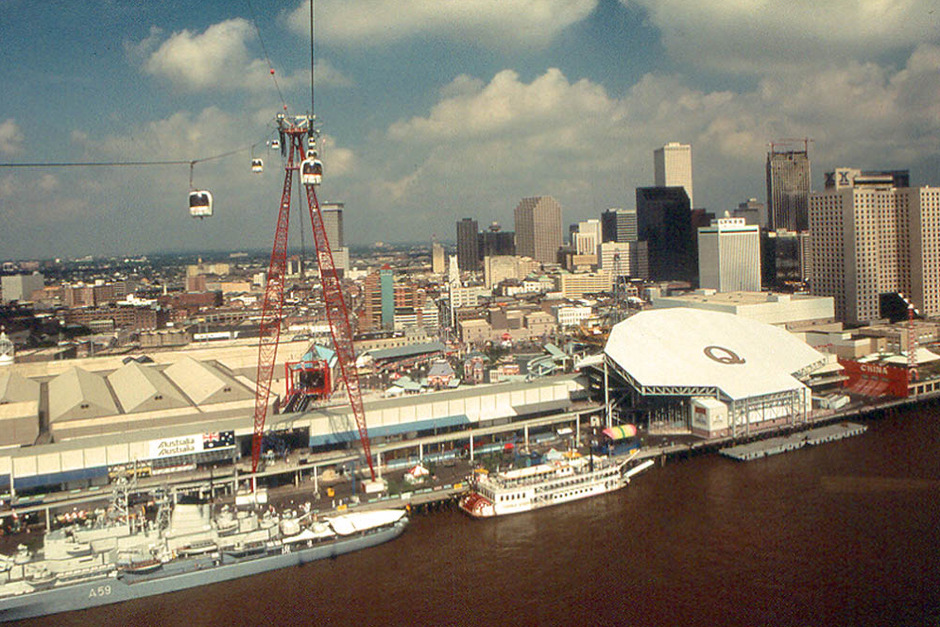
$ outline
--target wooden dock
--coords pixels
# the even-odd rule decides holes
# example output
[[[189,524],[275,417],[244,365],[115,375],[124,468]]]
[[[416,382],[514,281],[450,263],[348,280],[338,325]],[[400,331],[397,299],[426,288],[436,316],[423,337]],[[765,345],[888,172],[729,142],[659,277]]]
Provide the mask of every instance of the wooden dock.
[[[867,426],[854,423],[842,422],[780,437],[776,437],[727,448],[720,450],[721,455],[740,461],[748,461],[799,449],[807,446],[811,446],[839,440],[861,434],[867,430]]]

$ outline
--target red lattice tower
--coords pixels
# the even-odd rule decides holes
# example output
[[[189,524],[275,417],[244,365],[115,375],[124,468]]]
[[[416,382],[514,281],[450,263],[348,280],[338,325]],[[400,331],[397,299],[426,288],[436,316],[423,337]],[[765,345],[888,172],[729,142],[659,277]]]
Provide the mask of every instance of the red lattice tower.
[[[306,116],[290,118],[278,116],[279,131],[289,146],[285,146],[287,159],[281,202],[264,295],[260,332],[252,448],[252,473],[256,471],[260,459],[265,422],[270,395],[271,383],[282,324],[288,231],[293,173],[303,167],[305,173],[310,159],[304,160],[302,167],[296,164],[295,155],[302,160],[305,153],[305,138],[313,138],[312,119]],[[366,427],[364,411],[347,308],[324,225],[315,189],[315,184],[305,184],[309,213],[313,229],[317,259],[328,320],[342,380],[354,415],[365,457],[373,480],[375,475]]]

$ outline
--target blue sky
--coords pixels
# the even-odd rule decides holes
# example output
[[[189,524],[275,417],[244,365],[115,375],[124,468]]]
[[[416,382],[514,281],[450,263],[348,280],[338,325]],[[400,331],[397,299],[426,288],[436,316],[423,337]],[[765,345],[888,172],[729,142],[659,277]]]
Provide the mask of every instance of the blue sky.
[[[940,2],[936,0],[695,0],[319,0],[316,5],[317,61],[316,109],[323,128],[325,177],[319,200],[346,202],[346,238],[353,244],[454,238],[455,221],[466,216],[512,228],[512,210],[523,196],[551,194],[562,203],[566,224],[596,216],[608,207],[633,207],[636,187],[652,184],[652,151],[670,140],[692,144],[696,205],[721,213],[751,196],[765,201],[764,159],[772,139],[809,137],[815,187],[820,188],[824,171],[841,165],[873,169],[909,168],[916,184],[940,185]],[[187,216],[188,166],[137,168],[0,168],[0,259],[125,254],[167,250],[231,250],[270,247],[283,177],[280,157],[264,149],[280,104],[255,27],[259,28],[285,100],[293,113],[309,108],[308,4],[304,2],[181,0],[164,2],[0,0],[0,163],[195,159],[245,148],[233,157],[197,164],[194,183],[214,193],[216,216],[199,222]],[[251,145],[267,166],[261,176],[249,172]],[[291,243],[300,244],[295,222]]]

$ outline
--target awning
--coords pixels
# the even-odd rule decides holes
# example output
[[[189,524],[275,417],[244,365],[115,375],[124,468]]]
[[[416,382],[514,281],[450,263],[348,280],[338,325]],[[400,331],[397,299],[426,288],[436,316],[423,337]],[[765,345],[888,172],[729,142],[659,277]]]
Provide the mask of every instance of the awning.
[[[631,424],[625,424],[606,429],[601,432],[612,440],[616,441],[628,438],[634,437],[638,434],[635,425]]]
[[[368,427],[368,438],[384,437],[438,429],[469,425],[470,421],[466,415],[460,414],[443,418],[416,421],[384,426]],[[309,446],[313,447],[351,442],[359,439],[358,431],[352,430],[348,431],[320,435],[310,435]]]

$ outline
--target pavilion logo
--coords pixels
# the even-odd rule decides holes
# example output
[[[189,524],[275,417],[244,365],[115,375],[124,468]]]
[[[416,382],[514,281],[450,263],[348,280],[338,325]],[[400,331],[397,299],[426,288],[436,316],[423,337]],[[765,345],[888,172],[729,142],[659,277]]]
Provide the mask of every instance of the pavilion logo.
[[[710,359],[716,362],[726,365],[744,364],[747,361],[733,351],[724,347],[711,345],[705,348],[703,352]]]

